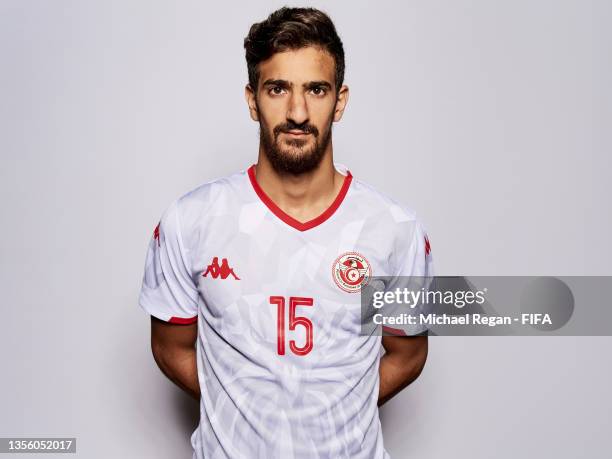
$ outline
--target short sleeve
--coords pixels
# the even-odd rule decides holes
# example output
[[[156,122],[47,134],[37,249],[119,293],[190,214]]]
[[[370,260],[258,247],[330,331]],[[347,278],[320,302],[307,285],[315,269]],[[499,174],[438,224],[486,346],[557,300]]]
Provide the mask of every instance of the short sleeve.
[[[385,315],[397,315],[405,313],[413,317],[417,323],[388,326],[383,326],[383,331],[397,335],[416,335],[426,331],[428,327],[420,324],[420,315],[430,313],[430,306],[426,300],[426,293],[434,286],[434,271],[431,244],[426,229],[420,221],[416,219],[412,221],[411,229],[397,246],[399,251],[396,261],[395,273],[386,289],[388,291],[394,291],[398,289],[407,289],[416,294],[420,292],[418,300],[410,305],[403,303],[396,303],[389,305]]]
[[[431,244],[426,230],[422,223],[418,220],[414,220],[413,229],[412,233],[409,238],[411,241],[405,255],[398,260],[398,265],[396,275],[401,276],[410,276],[433,277],[433,259],[431,251]]]
[[[191,274],[188,260],[185,254],[180,225],[180,219],[178,201],[174,201],[163,214],[151,237],[147,251],[143,278],[139,299],[139,305],[148,313],[161,320],[173,323],[187,324],[196,322],[198,315],[198,291]]]

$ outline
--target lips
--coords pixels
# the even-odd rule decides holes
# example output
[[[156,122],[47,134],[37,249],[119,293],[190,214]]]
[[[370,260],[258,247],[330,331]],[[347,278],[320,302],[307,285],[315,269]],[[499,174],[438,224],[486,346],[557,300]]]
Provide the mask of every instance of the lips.
[[[297,136],[303,135],[307,135],[310,133],[308,132],[297,130],[291,130],[289,131],[283,131],[284,133]]]

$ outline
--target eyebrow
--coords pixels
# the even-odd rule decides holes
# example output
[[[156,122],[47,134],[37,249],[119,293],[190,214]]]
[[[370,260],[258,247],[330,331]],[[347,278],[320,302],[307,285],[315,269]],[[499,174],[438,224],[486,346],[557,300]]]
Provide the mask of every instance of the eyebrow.
[[[267,79],[263,84],[264,87],[273,86],[277,86],[285,88],[289,88],[293,85],[289,81],[280,79]],[[330,83],[324,80],[314,81],[308,82],[303,84],[304,89],[312,89],[318,87],[322,87],[326,88],[331,91],[332,87]]]

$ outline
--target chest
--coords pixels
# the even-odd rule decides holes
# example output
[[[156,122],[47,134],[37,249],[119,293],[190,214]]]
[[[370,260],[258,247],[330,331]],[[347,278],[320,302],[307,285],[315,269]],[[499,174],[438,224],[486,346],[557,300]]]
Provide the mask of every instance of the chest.
[[[193,271],[207,321],[220,333],[227,331],[234,335],[247,332],[254,341],[264,341],[274,346],[285,341],[283,335],[291,336],[308,348],[309,337],[321,345],[326,336],[334,336],[336,343],[344,339],[348,341],[359,334],[361,322],[361,304],[360,289],[374,276],[390,275],[389,256],[392,249],[391,239],[380,233],[381,229],[376,227],[368,228],[363,221],[341,221],[303,232],[279,224],[273,220],[263,219],[252,226],[241,224],[240,216],[220,222],[216,221],[207,225],[192,253]]]
[[[338,302],[359,303],[359,288],[373,276],[390,275],[391,267],[389,261],[393,247],[391,239],[383,234],[380,228],[364,228],[364,221],[339,222],[304,232],[280,225],[271,220],[262,220],[252,227],[241,225],[240,216],[220,222],[216,220],[208,225],[192,251],[193,274],[201,295],[211,306],[227,304],[236,301],[241,297],[258,293],[267,296],[303,296]]]

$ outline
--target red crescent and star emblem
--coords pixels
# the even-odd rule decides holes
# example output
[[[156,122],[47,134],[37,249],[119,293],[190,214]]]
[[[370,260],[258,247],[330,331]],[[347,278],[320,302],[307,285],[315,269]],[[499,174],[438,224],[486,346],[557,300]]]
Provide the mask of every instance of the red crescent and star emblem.
[[[334,262],[332,266],[332,276],[337,286],[345,292],[356,293],[360,291],[363,286],[367,284],[372,275],[371,266],[365,257],[359,253],[355,252],[346,252],[338,257]]]

